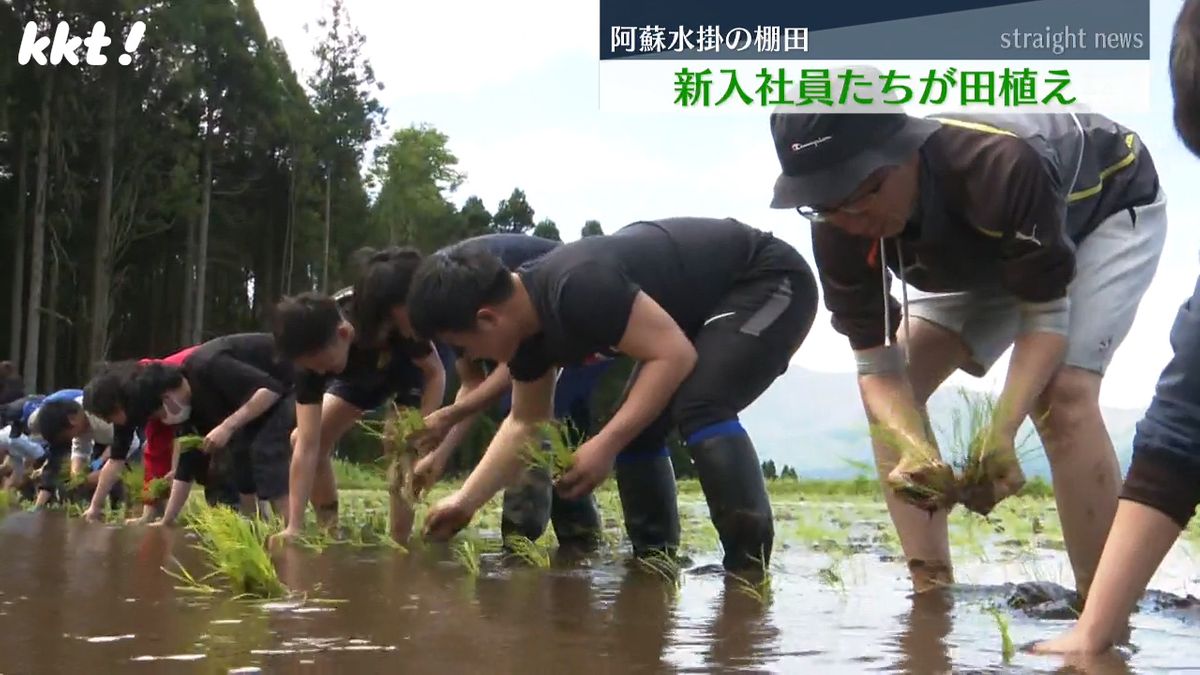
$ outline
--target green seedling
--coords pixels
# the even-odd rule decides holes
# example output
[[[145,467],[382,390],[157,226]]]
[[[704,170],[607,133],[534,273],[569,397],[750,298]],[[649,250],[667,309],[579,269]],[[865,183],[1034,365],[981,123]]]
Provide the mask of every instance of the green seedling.
[[[636,558],[639,567],[662,580],[669,596],[674,597],[680,589],[682,584],[682,570],[677,560],[667,552],[656,550],[644,556]]]
[[[165,477],[161,477],[152,480],[142,488],[143,502],[147,504],[155,503],[163,500],[169,497],[172,485],[172,480]]]
[[[186,435],[177,437],[175,441],[181,452],[186,452],[192,450],[198,450],[203,448],[204,444],[204,437],[197,435]]]
[[[895,451],[900,458],[895,470],[890,473],[887,479],[888,486],[900,496],[911,503],[927,510],[951,509],[958,499],[957,482],[952,468],[942,460],[936,447],[928,440],[883,424],[871,424],[870,429],[871,437],[878,443]]]
[[[219,589],[205,582],[219,574],[215,571],[200,579],[196,579],[177,559],[171,558],[177,569],[173,571],[164,567],[160,568],[168,575],[181,584],[174,587],[182,592],[210,595],[221,593]]]
[[[569,440],[571,428],[568,422],[558,421],[547,421],[539,424],[537,428],[538,432],[534,439],[524,446],[522,456],[529,469],[545,471],[555,481],[569,470],[573,462],[575,447]]]
[[[285,596],[288,590],[280,580],[266,548],[266,542],[272,532],[270,525],[260,520],[243,518],[234,511],[222,506],[212,507],[202,502],[193,514],[192,527],[201,540],[195,547],[203,553],[214,574],[223,578],[237,597],[270,599]]]
[[[537,543],[522,535],[510,535],[504,539],[505,547],[511,555],[536,568],[550,568],[550,556],[546,549]]]
[[[454,546],[453,552],[455,560],[462,566],[470,578],[474,578],[479,576],[481,569],[481,563],[480,561],[481,553],[475,542],[469,539],[464,539]]]
[[[1002,655],[1003,661],[1006,665],[1011,659],[1015,653],[1015,647],[1010,635],[1010,627],[1008,618],[995,608],[991,608],[988,610],[994,619],[1001,637]]]
[[[739,575],[731,572],[727,573],[734,583],[734,589],[741,594],[752,599],[765,606],[770,604],[773,598],[771,574],[762,558],[750,558],[760,565],[761,571],[748,576]]]
[[[998,421],[1004,417],[1005,409],[990,393],[974,394],[965,389],[960,389],[959,394],[963,402],[963,409],[954,410],[952,421],[952,451],[959,474],[959,487],[960,501],[971,510],[986,516],[999,501],[1018,492],[1025,483],[1020,461],[1032,451],[1028,434],[1010,448],[997,429]]]

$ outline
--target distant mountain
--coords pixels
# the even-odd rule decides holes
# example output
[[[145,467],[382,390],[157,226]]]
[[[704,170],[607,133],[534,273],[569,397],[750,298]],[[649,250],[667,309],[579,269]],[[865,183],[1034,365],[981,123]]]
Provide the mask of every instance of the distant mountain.
[[[872,463],[873,459],[865,415],[859,395],[855,375],[848,373],[826,373],[807,370],[793,365],[770,389],[742,414],[743,425],[751,432],[761,459],[772,459],[781,470],[785,464],[795,468],[802,477],[837,479],[854,477],[859,471],[851,463]],[[1128,465],[1135,426],[1145,410],[1101,408],[1123,471]],[[939,436],[944,439],[951,433],[955,411],[966,411],[957,388],[949,384],[933,396],[930,405],[932,423]],[[1025,440],[1029,452],[1022,457],[1025,474],[1049,478],[1049,466],[1040,442],[1028,421],[1017,440]]]

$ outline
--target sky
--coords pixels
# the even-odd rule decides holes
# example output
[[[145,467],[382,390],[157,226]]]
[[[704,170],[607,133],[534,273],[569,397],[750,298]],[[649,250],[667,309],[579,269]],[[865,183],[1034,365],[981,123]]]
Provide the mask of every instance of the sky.
[[[380,94],[389,131],[427,122],[446,134],[467,180],[450,198],[459,204],[474,194],[492,210],[517,187],[524,190],[537,219],[554,219],[565,241],[576,239],[585,220],[598,219],[608,233],[632,221],[677,216],[733,217],[788,241],[812,262],[809,224],[792,211],[769,209],[772,186],[779,167],[770,138],[767,109],[760,115],[701,115],[601,111],[599,99],[599,2],[548,0],[440,0],[436,2],[345,0],[350,19],[366,37],[365,51],[385,89]],[[1200,160],[1189,154],[1173,130],[1167,55],[1172,26],[1183,0],[1156,0],[1151,3],[1152,96],[1146,113],[1110,115],[1140,134],[1159,171],[1168,202],[1168,236],[1155,279],[1143,299],[1134,326],[1113,359],[1100,396],[1105,406],[1140,409],[1148,405],[1159,373],[1170,357],[1169,330],[1181,302],[1189,296],[1200,270],[1200,192],[1193,188],[1200,176]],[[317,19],[328,11],[327,0],[256,0],[267,33],[281,39],[302,81],[313,71]],[[853,372],[853,358],[845,338],[831,328],[829,314],[822,308],[810,335],[792,362],[817,371]],[[1007,355],[981,380],[957,373],[951,383],[999,390],[1007,365]]]

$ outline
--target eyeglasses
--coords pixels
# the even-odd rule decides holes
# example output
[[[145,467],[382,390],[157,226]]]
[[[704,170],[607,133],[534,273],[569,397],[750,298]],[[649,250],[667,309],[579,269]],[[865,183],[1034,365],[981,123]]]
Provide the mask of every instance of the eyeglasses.
[[[815,224],[828,223],[834,214],[839,213],[850,216],[860,216],[866,213],[866,203],[879,192],[891,173],[892,166],[888,168],[878,172],[866,180],[848,197],[838,205],[833,207],[817,206],[801,206],[796,208],[798,214]]]

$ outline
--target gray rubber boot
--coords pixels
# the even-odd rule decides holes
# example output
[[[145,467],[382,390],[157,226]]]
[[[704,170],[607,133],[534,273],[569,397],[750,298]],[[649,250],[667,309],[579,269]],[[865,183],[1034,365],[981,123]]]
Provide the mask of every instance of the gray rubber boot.
[[[748,435],[740,433],[708,438],[689,447],[709,509],[711,519],[718,532],[724,552],[723,564],[726,570],[738,574],[762,573],[768,567],[773,543],[773,516],[757,454]]]
[[[543,470],[528,469],[524,472],[520,483],[506,489],[504,493],[501,520],[501,535],[504,540],[513,535],[523,536],[534,542],[542,536],[550,519],[552,485],[548,474]]]
[[[635,556],[643,557],[656,551],[675,556],[680,542],[680,522],[678,512],[675,476],[670,457],[662,456],[616,463],[616,478],[624,516],[626,531],[633,547]]]
[[[561,498],[556,491],[552,491],[551,520],[560,547],[568,547],[579,550],[590,550],[598,546],[602,539],[602,521],[597,502],[593,493],[574,501]]]

